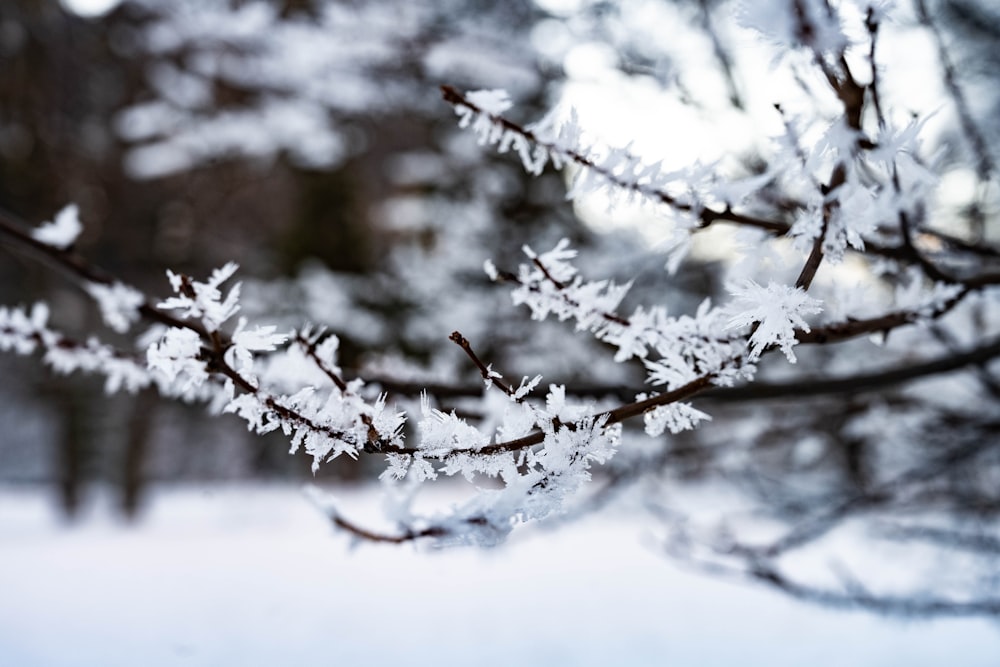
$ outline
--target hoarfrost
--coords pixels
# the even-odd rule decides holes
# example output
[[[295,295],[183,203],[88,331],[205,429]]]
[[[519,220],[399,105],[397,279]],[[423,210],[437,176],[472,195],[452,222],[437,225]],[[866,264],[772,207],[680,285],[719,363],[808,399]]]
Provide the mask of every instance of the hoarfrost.
[[[730,291],[735,298],[731,308],[734,313],[727,324],[727,328],[739,328],[754,325],[749,343],[750,351],[748,357],[750,361],[757,361],[765,349],[773,345],[778,346],[790,362],[794,363],[796,358],[792,349],[797,343],[795,336],[796,329],[810,330],[804,316],[821,312],[821,302],[807,295],[802,289],[770,282],[766,288],[750,280],[746,280],[741,284],[731,286]]]
[[[32,236],[35,240],[61,250],[66,250],[75,243],[83,228],[79,218],[79,207],[75,204],[69,204],[57,213],[53,221],[45,223],[32,232]]]

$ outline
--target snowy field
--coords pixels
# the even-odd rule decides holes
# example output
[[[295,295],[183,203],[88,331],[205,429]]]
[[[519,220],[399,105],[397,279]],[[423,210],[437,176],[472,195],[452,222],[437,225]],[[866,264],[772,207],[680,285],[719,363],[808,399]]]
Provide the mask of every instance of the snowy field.
[[[1000,663],[1000,625],[977,620],[902,622],[805,606],[762,589],[716,581],[680,569],[650,549],[641,525],[623,514],[595,518],[552,533],[530,532],[498,551],[454,550],[433,554],[406,547],[364,546],[351,549],[297,489],[268,487],[190,488],[159,491],[138,525],[126,525],[96,502],[78,524],[65,525],[46,496],[25,490],[0,490],[0,665],[22,667],[345,665],[606,665],[929,666],[952,665],[994,667]],[[370,493],[347,494],[346,510],[371,502]]]

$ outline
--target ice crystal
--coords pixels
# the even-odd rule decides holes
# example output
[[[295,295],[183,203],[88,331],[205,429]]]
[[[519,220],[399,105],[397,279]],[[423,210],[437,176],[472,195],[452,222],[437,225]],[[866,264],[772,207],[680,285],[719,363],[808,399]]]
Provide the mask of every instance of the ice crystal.
[[[766,288],[750,280],[746,280],[742,284],[731,286],[730,291],[735,298],[731,308],[734,313],[727,325],[727,329],[740,328],[753,325],[753,331],[749,343],[749,361],[756,361],[767,348],[773,345],[778,346],[790,362],[794,363],[796,358],[792,349],[797,343],[795,335],[797,327],[807,332],[811,329],[803,316],[821,312],[821,302],[807,295],[802,289],[770,282]]]
[[[35,240],[61,250],[67,249],[75,243],[83,228],[79,218],[79,210],[77,204],[69,204],[57,213],[53,221],[45,223],[32,232],[32,236]]]
[[[711,421],[711,416],[694,408],[688,403],[676,402],[665,405],[657,406],[643,414],[646,434],[652,437],[660,436],[667,430],[674,434],[693,429],[702,421]],[[644,393],[636,397],[641,401],[649,397]]]
[[[215,331],[239,310],[240,283],[233,286],[223,299],[219,286],[235,273],[238,268],[237,263],[231,262],[215,270],[206,282],[198,282],[171,271],[167,272],[170,283],[176,295],[161,302],[158,307],[162,309],[181,311],[181,317],[192,319],[196,318],[201,320],[209,332]]]
[[[106,324],[116,332],[125,333],[140,317],[139,309],[145,302],[145,296],[136,289],[119,282],[115,282],[111,284],[89,283],[86,288],[88,292],[97,303],[101,311],[102,317]]]

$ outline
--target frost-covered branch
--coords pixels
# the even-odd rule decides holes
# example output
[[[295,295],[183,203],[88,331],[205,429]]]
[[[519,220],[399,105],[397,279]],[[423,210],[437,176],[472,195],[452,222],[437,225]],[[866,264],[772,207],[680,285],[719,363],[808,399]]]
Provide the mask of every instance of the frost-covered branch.
[[[683,214],[693,216],[701,226],[707,227],[717,221],[726,221],[781,234],[787,231],[788,225],[782,222],[734,212],[728,202],[720,209],[707,206],[705,202],[688,200],[669,191],[671,185],[686,185],[683,174],[664,174],[658,165],[643,165],[636,157],[615,151],[605,159],[587,153],[571,142],[579,137],[579,129],[570,123],[551,139],[542,133],[542,126],[523,127],[501,115],[511,104],[504,96],[498,104],[476,104],[475,94],[464,95],[451,86],[444,85],[440,88],[444,99],[455,107],[463,127],[470,126],[478,132],[483,143],[497,144],[501,152],[516,150],[528,172],[538,174],[550,160],[558,168],[568,161],[582,167],[583,171],[571,193],[586,191],[591,177],[601,184],[621,189],[662,204]],[[494,98],[482,96],[482,100],[495,102]]]
[[[88,262],[73,250],[73,241],[80,230],[76,230],[71,241],[67,243],[66,229],[74,230],[76,225],[71,222],[78,214],[75,205],[70,205],[56,217],[64,219],[64,231],[54,237],[46,230],[52,227],[44,225],[34,233],[27,231],[30,226],[8,211],[0,208],[0,238],[24,248],[28,248],[81,282],[84,288],[100,306],[107,323],[115,330],[121,332],[139,316],[160,324],[190,329],[201,335],[202,330],[198,324],[176,318],[156,308],[136,290],[122,283],[106,272]]]
[[[818,379],[814,378],[783,382],[756,381],[734,387],[709,387],[697,395],[700,399],[715,402],[737,402],[745,404],[756,401],[865,392],[892,387],[922,378],[954,372],[968,367],[986,364],[1000,357],[1000,340],[995,339],[971,349],[949,353],[919,363],[909,362],[881,370]],[[390,394],[401,396],[415,396],[425,391],[441,399],[464,398],[479,398],[482,394],[482,385],[462,384],[431,384],[400,381],[385,377],[373,377],[368,380]],[[616,384],[588,383],[574,383],[566,386],[567,394],[580,397],[610,397],[626,403],[642,392],[642,388]]]
[[[139,356],[124,353],[91,337],[85,342],[74,340],[48,327],[49,307],[42,303],[37,303],[30,309],[0,307],[0,351],[12,351],[20,355],[41,354],[43,363],[59,374],[69,374],[74,372],[97,373],[105,376],[105,391],[110,394],[122,390],[133,393],[154,384],[155,380]]]

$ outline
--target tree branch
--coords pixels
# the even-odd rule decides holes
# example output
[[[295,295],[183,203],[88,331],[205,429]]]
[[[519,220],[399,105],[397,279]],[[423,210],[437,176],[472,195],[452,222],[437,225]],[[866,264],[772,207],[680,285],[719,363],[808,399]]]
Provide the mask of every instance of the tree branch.
[[[441,85],[442,98],[451,105],[465,107],[476,113],[488,115],[495,124],[528,140],[537,145],[542,147],[598,174],[609,182],[621,188],[641,194],[681,212],[695,214],[703,228],[717,221],[725,221],[766,230],[778,234],[784,234],[789,227],[786,223],[734,212],[729,206],[720,210],[707,207],[700,207],[680,201],[675,197],[666,192],[623,179],[595,162],[590,158],[576,150],[562,147],[552,142],[542,139],[530,130],[501,116],[488,113],[465,97],[456,89],[447,85]]]

